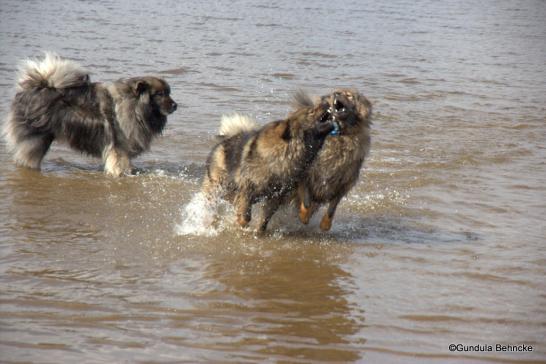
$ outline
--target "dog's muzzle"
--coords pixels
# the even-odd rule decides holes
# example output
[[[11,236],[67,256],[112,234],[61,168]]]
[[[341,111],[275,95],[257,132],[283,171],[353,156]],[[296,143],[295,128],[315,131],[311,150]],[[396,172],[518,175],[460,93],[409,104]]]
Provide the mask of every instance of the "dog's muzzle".
[[[350,103],[346,96],[339,92],[335,92],[333,101],[332,105],[329,109],[330,113],[331,112],[334,123],[334,129],[331,133],[331,135],[339,135],[341,131],[340,128],[340,122],[344,122],[348,123],[352,125],[353,123],[352,119],[350,116],[351,113],[348,107],[347,107]]]
[[[340,134],[340,126],[338,120],[337,114],[335,110],[335,104],[334,102],[334,107],[329,107],[326,113],[329,117],[331,121],[333,128],[330,132],[329,134],[333,136],[336,136]]]
[[[319,133],[325,135],[329,134],[333,130],[335,129],[335,124],[331,110],[330,109],[332,108],[329,108],[323,112],[321,116],[317,121],[317,125]]]
[[[347,106],[349,102],[345,96],[342,94],[337,92],[335,93],[334,94],[334,98],[332,108],[332,112],[334,116],[335,119],[339,119],[342,120],[346,119],[349,113]]]

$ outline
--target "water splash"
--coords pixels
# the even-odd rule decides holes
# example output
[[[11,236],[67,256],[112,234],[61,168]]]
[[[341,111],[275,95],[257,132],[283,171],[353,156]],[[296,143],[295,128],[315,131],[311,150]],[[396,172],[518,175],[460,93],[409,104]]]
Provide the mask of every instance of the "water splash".
[[[192,235],[212,237],[217,236],[221,232],[229,228],[231,225],[228,217],[234,216],[233,207],[226,201],[218,197],[212,200],[206,197],[202,192],[198,192],[192,197],[191,201],[181,208],[181,223],[175,226],[175,233],[179,235]]]
[[[175,226],[175,234],[182,235],[217,236],[219,232],[214,223],[217,209],[217,203],[206,198],[203,193],[199,192],[194,195],[190,202],[183,206],[181,210],[181,223]]]

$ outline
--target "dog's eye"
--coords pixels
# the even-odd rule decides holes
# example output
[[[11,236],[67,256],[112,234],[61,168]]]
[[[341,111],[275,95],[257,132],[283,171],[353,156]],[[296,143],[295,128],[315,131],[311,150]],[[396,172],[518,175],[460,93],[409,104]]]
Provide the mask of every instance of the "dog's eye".
[[[157,91],[155,94],[155,96],[163,96],[165,95],[165,91]]]

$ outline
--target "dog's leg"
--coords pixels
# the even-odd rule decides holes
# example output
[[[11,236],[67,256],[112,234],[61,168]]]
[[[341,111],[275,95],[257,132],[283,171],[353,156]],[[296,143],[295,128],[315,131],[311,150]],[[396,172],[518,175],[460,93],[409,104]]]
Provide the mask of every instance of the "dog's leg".
[[[301,222],[306,225],[308,224],[311,218],[319,208],[319,204],[315,202],[310,202],[310,204],[302,213],[302,209],[303,203],[300,207],[300,213],[299,217]]]
[[[317,205],[311,202],[310,195],[309,191],[304,184],[300,184],[297,191],[299,204],[299,215],[300,221],[304,224],[308,224],[311,217],[316,210]]]
[[[251,210],[252,206],[248,197],[248,193],[243,189],[238,192],[235,198],[234,203],[236,209],[237,219],[237,223],[242,227],[246,227],[251,220]]]
[[[118,150],[110,145],[104,154],[104,162],[105,166],[104,169],[107,174],[114,177],[119,177],[126,173],[129,173],[131,170],[131,164],[128,156],[125,152]]]
[[[104,118],[105,139],[104,141],[107,146],[103,151],[104,168],[105,174],[115,177],[119,177],[125,174],[132,174],[133,167],[128,154],[128,142],[116,119],[116,112],[111,98],[107,98],[101,105],[101,113]]]
[[[206,175],[203,181],[201,190],[203,194],[208,201],[213,201],[216,199],[217,193],[218,188],[216,187],[220,185],[216,183],[210,179],[208,175]]]
[[[335,212],[338,205],[343,195],[339,195],[332,200],[330,202],[326,212],[322,218],[320,225],[321,230],[326,231],[330,230]]]
[[[225,172],[221,173],[216,173],[214,174],[210,173],[208,167],[203,181],[201,190],[203,194],[209,201],[214,202],[221,198],[224,194],[224,188]]]
[[[202,186],[201,192],[204,198],[206,203],[205,207],[212,218],[211,226],[216,226],[219,220],[218,213],[218,208],[219,200],[222,194],[222,189],[221,185],[217,182],[212,180],[207,174],[204,179]]]
[[[262,221],[260,225],[257,233],[261,235],[266,232],[267,226],[271,218],[278,209],[281,204],[282,200],[281,198],[275,198],[267,201],[264,207]]]
[[[53,136],[46,135],[46,136],[33,137],[28,139],[23,140],[15,146],[14,160],[17,165],[35,169],[40,169],[41,161],[49,149],[54,139]]]

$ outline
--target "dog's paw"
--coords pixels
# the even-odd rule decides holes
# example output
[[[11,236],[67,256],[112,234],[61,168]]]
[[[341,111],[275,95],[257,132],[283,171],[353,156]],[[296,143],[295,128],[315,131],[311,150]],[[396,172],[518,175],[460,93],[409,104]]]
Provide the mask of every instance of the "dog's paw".
[[[243,228],[247,227],[250,221],[246,216],[239,215],[241,216],[237,216],[237,221],[236,219],[237,224]]]
[[[329,214],[325,214],[322,219],[320,225],[320,229],[323,231],[328,231],[331,229],[332,223],[332,219],[327,215]]]
[[[308,208],[306,208],[304,203],[302,202],[301,202],[299,210],[299,217],[301,222],[306,225],[308,224],[311,216],[311,210]]]
[[[113,177],[120,177],[127,174],[130,174],[132,167],[131,163],[126,153],[120,151],[113,148],[111,148],[106,152],[105,165],[104,169],[106,174]]]
[[[136,174],[133,168],[121,168],[117,165],[116,167],[105,169],[105,172],[107,176],[117,178],[125,176],[137,175],[140,174],[137,170]]]
[[[119,168],[108,168],[110,169],[105,169],[105,172],[107,176],[115,178],[118,178],[124,175],[125,174],[123,170]]]
[[[147,171],[144,169],[137,167],[131,166],[131,168],[129,172],[130,175],[138,176],[141,175],[146,174]]]

